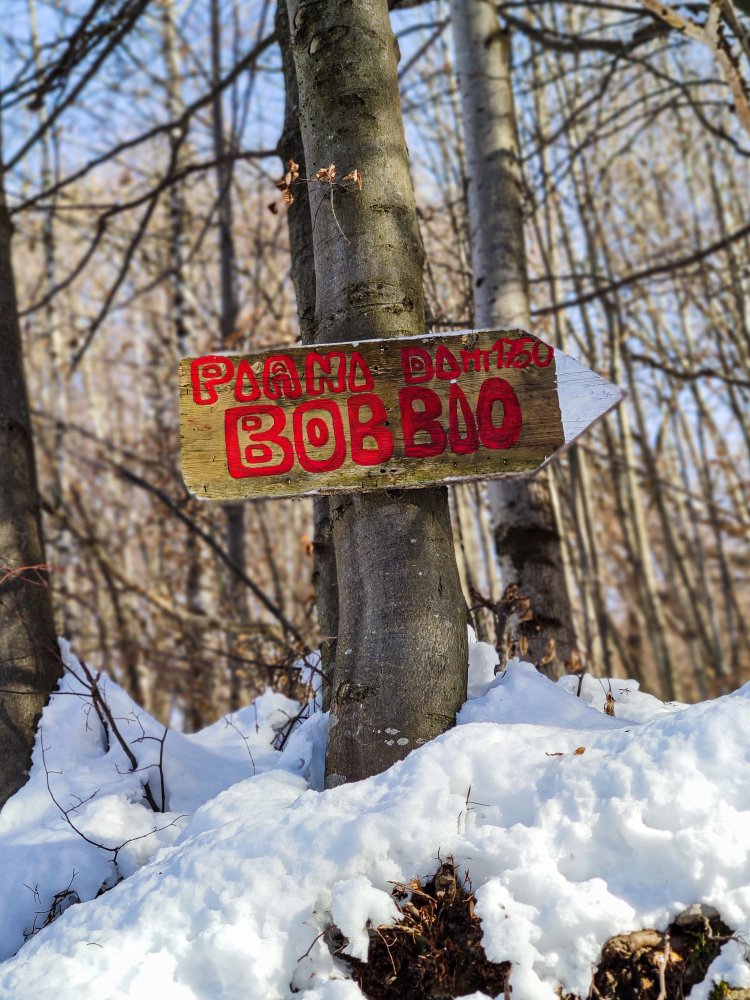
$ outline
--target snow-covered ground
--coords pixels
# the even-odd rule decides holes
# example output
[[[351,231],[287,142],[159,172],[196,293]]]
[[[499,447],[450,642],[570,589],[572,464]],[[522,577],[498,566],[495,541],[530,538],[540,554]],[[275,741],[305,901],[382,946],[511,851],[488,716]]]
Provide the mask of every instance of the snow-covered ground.
[[[68,674],[44,714],[30,780],[0,815],[0,997],[27,1000],[151,1000],[284,1000],[298,994],[309,1000],[355,1000],[363,995],[317,936],[333,920],[349,939],[350,954],[365,957],[368,924],[394,920],[391,884],[429,875],[449,855],[471,876],[489,958],[513,961],[513,995],[520,1000],[553,1000],[557,984],[586,997],[601,945],[610,935],[644,927],[665,927],[681,910],[698,901],[714,905],[740,938],[750,941],[750,684],[730,696],[689,707],[658,702],[631,682],[611,681],[616,717],[603,713],[609,683],[586,677],[577,697],[578,677],[553,683],[518,661],[495,678],[493,649],[477,643],[471,645],[470,695],[455,728],[383,774],[356,784],[320,791],[328,718],[316,712],[295,731],[281,753],[271,747],[277,731],[300,707],[274,692],[194,737],[163,729],[110,681],[104,683],[107,703],[143,769],[135,773],[115,739],[107,750],[101,723],[76,678]],[[750,970],[741,941],[729,941],[708,975],[750,987]],[[83,901],[40,930],[56,894],[69,890]],[[165,813],[156,813],[143,802],[142,783],[148,775],[154,798],[160,802],[159,753],[163,754]],[[694,988],[693,1000],[707,1000],[709,985]],[[96,898],[98,890],[121,877],[120,884]],[[66,649],[67,664],[80,674],[80,666]]]

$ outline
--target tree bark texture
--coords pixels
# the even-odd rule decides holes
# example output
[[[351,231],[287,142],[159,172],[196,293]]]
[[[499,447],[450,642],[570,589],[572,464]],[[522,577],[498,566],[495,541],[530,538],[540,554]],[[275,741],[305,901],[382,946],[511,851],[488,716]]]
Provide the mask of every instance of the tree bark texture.
[[[423,255],[410,177],[397,82],[397,46],[389,21],[387,0],[287,0],[299,92],[300,119],[308,173],[336,164],[336,182],[311,184],[316,280],[316,339],[329,342],[424,333],[422,274]],[[336,497],[330,503],[339,590],[339,618],[326,781],[330,786],[376,774],[452,725],[465,696],[467,657],[466,611],[457,570],[445,489]],[[363,189],[337,181],[356,168],[363,177]]]
[[[218,89],[212,103],[212,129],[218,191],[217,202],[219,247],[220,297],[221,304],[220,319],[221,348],[225,350],[239,346],[233,342],[239,309],[238,305],[235,248],[233,233],[233,215],[232,184],[234,165],[232,160],[226,158],[227,147],[223,108],[223,93]],[[224,505],[226,551],[235,565],[245,571],[247,563],[246,551],[245,511],[242,502]],[[218,0],[211,0],[211,51],[212,81],[215,87],[222,76],[221,57],[221,14]],[[230,611],[242,620],[247,615],[247,590],[236,574],[230,572],[226,579],[226,593]],[[241,663],[236,654],[236,638],[230,635],[227,640],[230,674],[230,712],[239,709]]]
[[[0,806],[25,783],[29,770],[37,723],[41,712],[62,671],[58,649],[42,537],[32,435],[22,361],[22,352],[11,258],[11,225],[0,189],[0,471],[0,668]]]
[[[523,189],[514,112],[508,33],[501,31],[494,4],[488,0],[450,0],[458,79],[461,96],[468,175],[468,201],[474,289],[475,324],[479,327],[519,328],[531,330],[523,223]],[[522,654],[554,679],[563,673],[577,647],[561,540],[550,484],[545,473],[530,479],[494,480],[488,487],[495,528],[495,538],[507,597],[502,618],[504,635],[498,637],[501,656]]]
[[[312,579],[321,638],[321,669],[327,681],[323,693],[324,709],[330,708],[332,678],[338,626],[338,589],[335,554],[328,497],[314,498],[313,563]],[[316,341],[315,313],[316,287],[312,223],[308,187],[304,183],[295,185],[294,201],[288,208],[288,223],[293,279],[302,344],[310,344]],[[285,87],[285,109],[283,129],[278,148],[286,172],[291,159],[301,164],[302,173],[308,175],[299,120],[299,93],[292,49],[286,0],[278,0],[275,26],[282,59]]]

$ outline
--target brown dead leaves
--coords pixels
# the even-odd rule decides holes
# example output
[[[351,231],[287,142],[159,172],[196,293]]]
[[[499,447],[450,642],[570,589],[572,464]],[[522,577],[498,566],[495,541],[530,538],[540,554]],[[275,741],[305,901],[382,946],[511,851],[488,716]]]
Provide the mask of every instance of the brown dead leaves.
[[[357,186],[359,191],[362,191],[363,183],[362,176],[359,170],[355,168],[343,177],[342,181],[352,180]]]
[[[302,183],[310,184],[316,182],[321,185],[328,185],[331,197],[335,188],[342,192],[352,189],[346,182],[351,182],[361,193],[363,186],[363,178],[359,169],[355,168],[341,178],[340,182],[336,182],[337,170],[335,163],[331,163],[326,167],[320,167],[312,178],[305,177],[300,174],[300,164],[291,158],[288,162],[288,167],[283,175],[276,183],[276,187],[282,192],[281,199],[286,206],[292,205],[296,199],[292,189],[295,184]],[[278,214],[278,202],[272,202],[269,206],[269,210],[274,214]]]
[[[292,159],[288,160],[288,169],[276,184],[277,188],[282,191],[282,199],[286,205],[291,205],[294,201],[294,196],[291,190],[293,184],[299,177],[299,164]]]
[[[323,183],[333,184],[336,176],[336,168],[334,163],[332,163],[327,167],[323,168],[323,167],[318,170],[315,175],[315,179],[320,182]]]

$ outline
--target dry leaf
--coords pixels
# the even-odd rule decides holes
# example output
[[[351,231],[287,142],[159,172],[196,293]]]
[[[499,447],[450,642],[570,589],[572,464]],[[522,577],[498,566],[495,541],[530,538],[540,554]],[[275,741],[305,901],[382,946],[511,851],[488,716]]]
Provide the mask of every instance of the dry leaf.
[[[342,178],[343,181],[352,180],[357,186],[360,191],[362,190],[363,184],[362,176],[359,170],[356,168]]]
[[[581,755],[586,752],[585,751],[586,748],[583,746],[579,746],[575,751],[575,755]]]
[[[336,176],[336,168],[334,163],[332,163],[326,168],[321,168],[317,171],[315,176],[318,181],[332,184]]]
[[[276,183],[276,187],[285,194],[285,199],[287,204],[291,204],[294,199],[292,197],[291,201],[287,200],[286,196],[293,183],[299,178],[299,164],[292,159],[288,160],[288,169],[285,173]]]
[[[615,715],[615,700],[611,692],[606,693],[605,699],[604,712],[607,715],[614,717]]]
[[[286,205],[291,205],[295,200],[294,196],[289,188],[286,188],[283,192],[282,199]]]
[[[546,756],[551,757],[561,757],[565,755],[563,752],[556,752],[552,753],[546,752]]]

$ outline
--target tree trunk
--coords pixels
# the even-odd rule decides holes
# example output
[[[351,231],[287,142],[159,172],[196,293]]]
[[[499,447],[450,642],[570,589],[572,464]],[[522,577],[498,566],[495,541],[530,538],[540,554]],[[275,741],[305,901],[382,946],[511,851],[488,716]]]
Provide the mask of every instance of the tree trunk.
[[[186,206],[184,184],[177,180],[169,188],[169,245],[168,254],[171,277],[169,289],[169,314],[177,357],[190,353],[193,340],[186,290],[191,280],[186,244]],[[189,687],[187,711],[188,731],[196,732],[209,722],[212,697],[212,675],[202,651],[204,637],[200,630],[187,624],[182,628],[189,671]],[[165,67],[166,111],[170,121],[176,121],[184,108],[179,48],[175,19],[174,0],[161,0],[162,47]],[[187,610],[192,617],[206,614],[201,594],[203,571],[200,548],[196,534],[188,527],[185,539],[185,590]],[[176,155],[175,168],[179,167],[181,161],[179,148]],[[181,137],[177,136],[172,141],[181,143]]]
[[[332,679],[338,624],[338,590],[335,555],[328,497],[318,497],[313,500],[314,517],[313,568],[312,579],[321,638],[321,669],[327,681],[323,693],[323,704],[326,709],[330,708]],[[294,193],[295,201],[289,206],[288,221],[293,279],[302,344],[311,344],[317,340],[315,322],[316,286],[312,220],[307,186],[297,184]],[[282,59],[285,87],[285,110],[283,130],[278,147],[285,172],[291,159],[302,164],[302,173],[307,174],[299,117],[299,93],[292,49],[286,0],[278,0],[275,26]]]
[[[227,154],[234,149],[234,137],[227,148],[223,111],[223,93],[217,89],[212,105],[212,126],[218,190],[217,201],[219,240],[219,267],[221,298],[220,327],[222,350],[243,348],[233,340],[238,312],[236,277],[236,259],[233,232],[232,184],[234,164]],[[246,555],[244,505],[240,503],[224,504],[226,551],[233,563],[244,571],[246,567]],[[212,82],[215,87],[221,78],[221,20],[218,0],[211,0],[211,44]],[[247,615],[247,594],[244,585],[237,575],[229,572],[225,582],[229,614],[243,620]],[[229,659],[229,710],[235,712],[240,706],[240,684],[241,662],[236,653],[236,636],[227,636]]]
[[[474,288],[475,323],[479,327],[531,329],[522,215],[523,192],[514,115],[508,35],[500,29],[494,4],[485,0],[451,0],[452,23],[456,52],[456,66],[461,95],[469,182],[468,197]],[[508,600],[498,641],[501,657],[521,653],[553,678],[560,676],[577,648],[560,534],[549,479],[542,473],[531,479],[495,480],[488,485],[495,526],[495,538],[507,595],[522,599]]]
[[[22,363],[22,353],[11,254],[11,224],[6,208],[0,177],[0,470],[0,659],[0,806],[24,784],[28,774],[38,718],[62,671],[58,650],[42,539],[32,435]]]
[[[316,331],[323,342],[411,335],[424,332],[422,273],[423,256],[409,171],[397,81],[397,46],[389,21],[387,0],[289,0],[290,27],[299,88],[301,126],[308,172],[336,164],[337,180],[357,168],[365,186],[319,183],[311,186],[316,277]],[[450,727],[465,696],[467,660],[466,612],[457,571],[445,488],[416,491],[392,491],[330,501],[339,593],[339,620],[326,781],[331,786],[380,772],[418,746]]]

